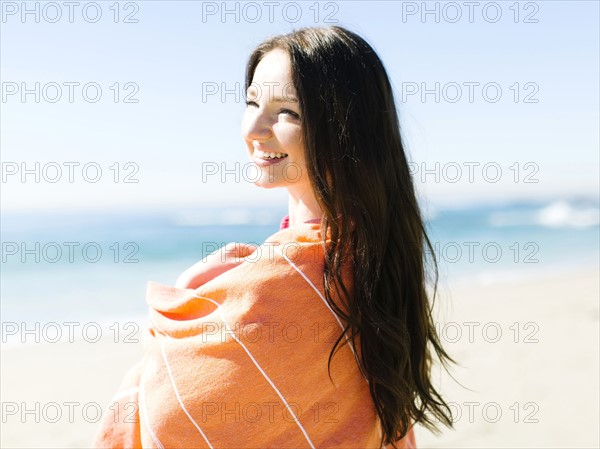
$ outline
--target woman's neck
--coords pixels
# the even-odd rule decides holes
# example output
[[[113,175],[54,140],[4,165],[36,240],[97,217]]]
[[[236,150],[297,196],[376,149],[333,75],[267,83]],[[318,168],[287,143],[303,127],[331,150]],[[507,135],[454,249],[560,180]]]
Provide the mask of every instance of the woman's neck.
[[[323,212],[313,195],[303,194],[305,195],[297,195],[290,191],[288,206],[289,222],[289,226],[292,227],[308,221],[322,218]]]

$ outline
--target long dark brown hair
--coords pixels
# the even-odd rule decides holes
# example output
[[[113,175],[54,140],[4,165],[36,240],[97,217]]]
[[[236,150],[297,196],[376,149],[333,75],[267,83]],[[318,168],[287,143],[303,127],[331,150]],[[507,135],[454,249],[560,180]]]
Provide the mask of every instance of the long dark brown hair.
[[[436,433],[439,422],[452,428],[452,411],[431,383],[432,349],[444,367],[454,361],[444,350],[435,329],[432,311],[437,288],[437,264],[418,204],[402,141],[392,87],[382,62],[372,47],[360,36],[340,26],[304,28],[269,39],[258,46],[250,56],[246,69],[246,89],[251,85],[256,67],[266,53],[275,49],[285,50],[291,58],[292,76],[302,118],[302,138],[305,145],[308,175],[317,199],[324,213],[321,228],[325,247],[324,276],[325,296],[332,309],[347,323],[344,330],[352,344],[359,338],[360,355],[357,359],[358,366],[368,381],[371,394],[383,428],[382,444],[392,444],[407,434],[413,424],[418,422]],[[343,266],[349,259],[352,264],[354,288],[349,292],[342,279]],[[334,287],[337,296],[345,299],[346,312],[338,307],[330,294]],[[347,342],[341,333],[330,353],[328,367],[341,341]],[[426,291],[429,280],[433,282],[433,294]],[[330,245],[325,245],[329,230],[331,234]],[[433,267],[433,277],[426,268]]]

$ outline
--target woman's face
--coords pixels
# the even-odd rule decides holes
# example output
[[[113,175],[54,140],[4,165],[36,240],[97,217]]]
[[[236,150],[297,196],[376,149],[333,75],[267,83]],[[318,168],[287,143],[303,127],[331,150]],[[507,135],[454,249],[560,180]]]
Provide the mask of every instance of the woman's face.
[[[256,185],[267,188],[276,187],[285,187],[297,196],[303,196],[312,192],[306,168],[305,149],[302,142],[300,109],[291,75],[291,62],[288,54],[284,50],[276,49],[266,54],[259,63],[256,68],[252,82],[247,92],[247,105],[243,118],[241,131],[248,150],[251,161],[257,164],[257,168],[260,172],[260,177],[255,181]]]

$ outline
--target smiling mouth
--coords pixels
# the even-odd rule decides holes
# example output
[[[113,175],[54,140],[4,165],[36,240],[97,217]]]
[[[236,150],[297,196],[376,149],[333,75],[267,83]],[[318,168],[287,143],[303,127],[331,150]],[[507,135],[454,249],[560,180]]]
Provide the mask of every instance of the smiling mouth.
[[[265,152],[261,150],[257,149],[254,150],[254,155],[259,158],[266,160],[273,160],[282,159],[286,158],[289,155],[285,153],[279,153]]]

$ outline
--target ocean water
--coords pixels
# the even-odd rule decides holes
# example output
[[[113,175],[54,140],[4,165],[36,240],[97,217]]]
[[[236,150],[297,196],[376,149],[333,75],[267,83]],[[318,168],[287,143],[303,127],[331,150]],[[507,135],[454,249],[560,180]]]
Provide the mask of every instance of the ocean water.
[[[158,210],[149,212],[64,214],[3,212],[1,220],[2,242],[2,259],[0,281],[2,336],[3,343],[18,343],[19,334],[14,332],[15,324],[33,326],[37,323],[96,322],[108,325],[114,321],[141,321],[145,315],[145,293],[148,280],[172,285],[183,270],[228,242],[244,242],[258,245],[279,229],[279,222],[287,212],[285,208],[206,208],[195,210]],[[477,282],[491,284],[519,278],[599,267],[599,201],[587,200],[559,200],[543,203],[528,202],[433,210],[427,218],[427,226],[439,268],[441,285]]]

